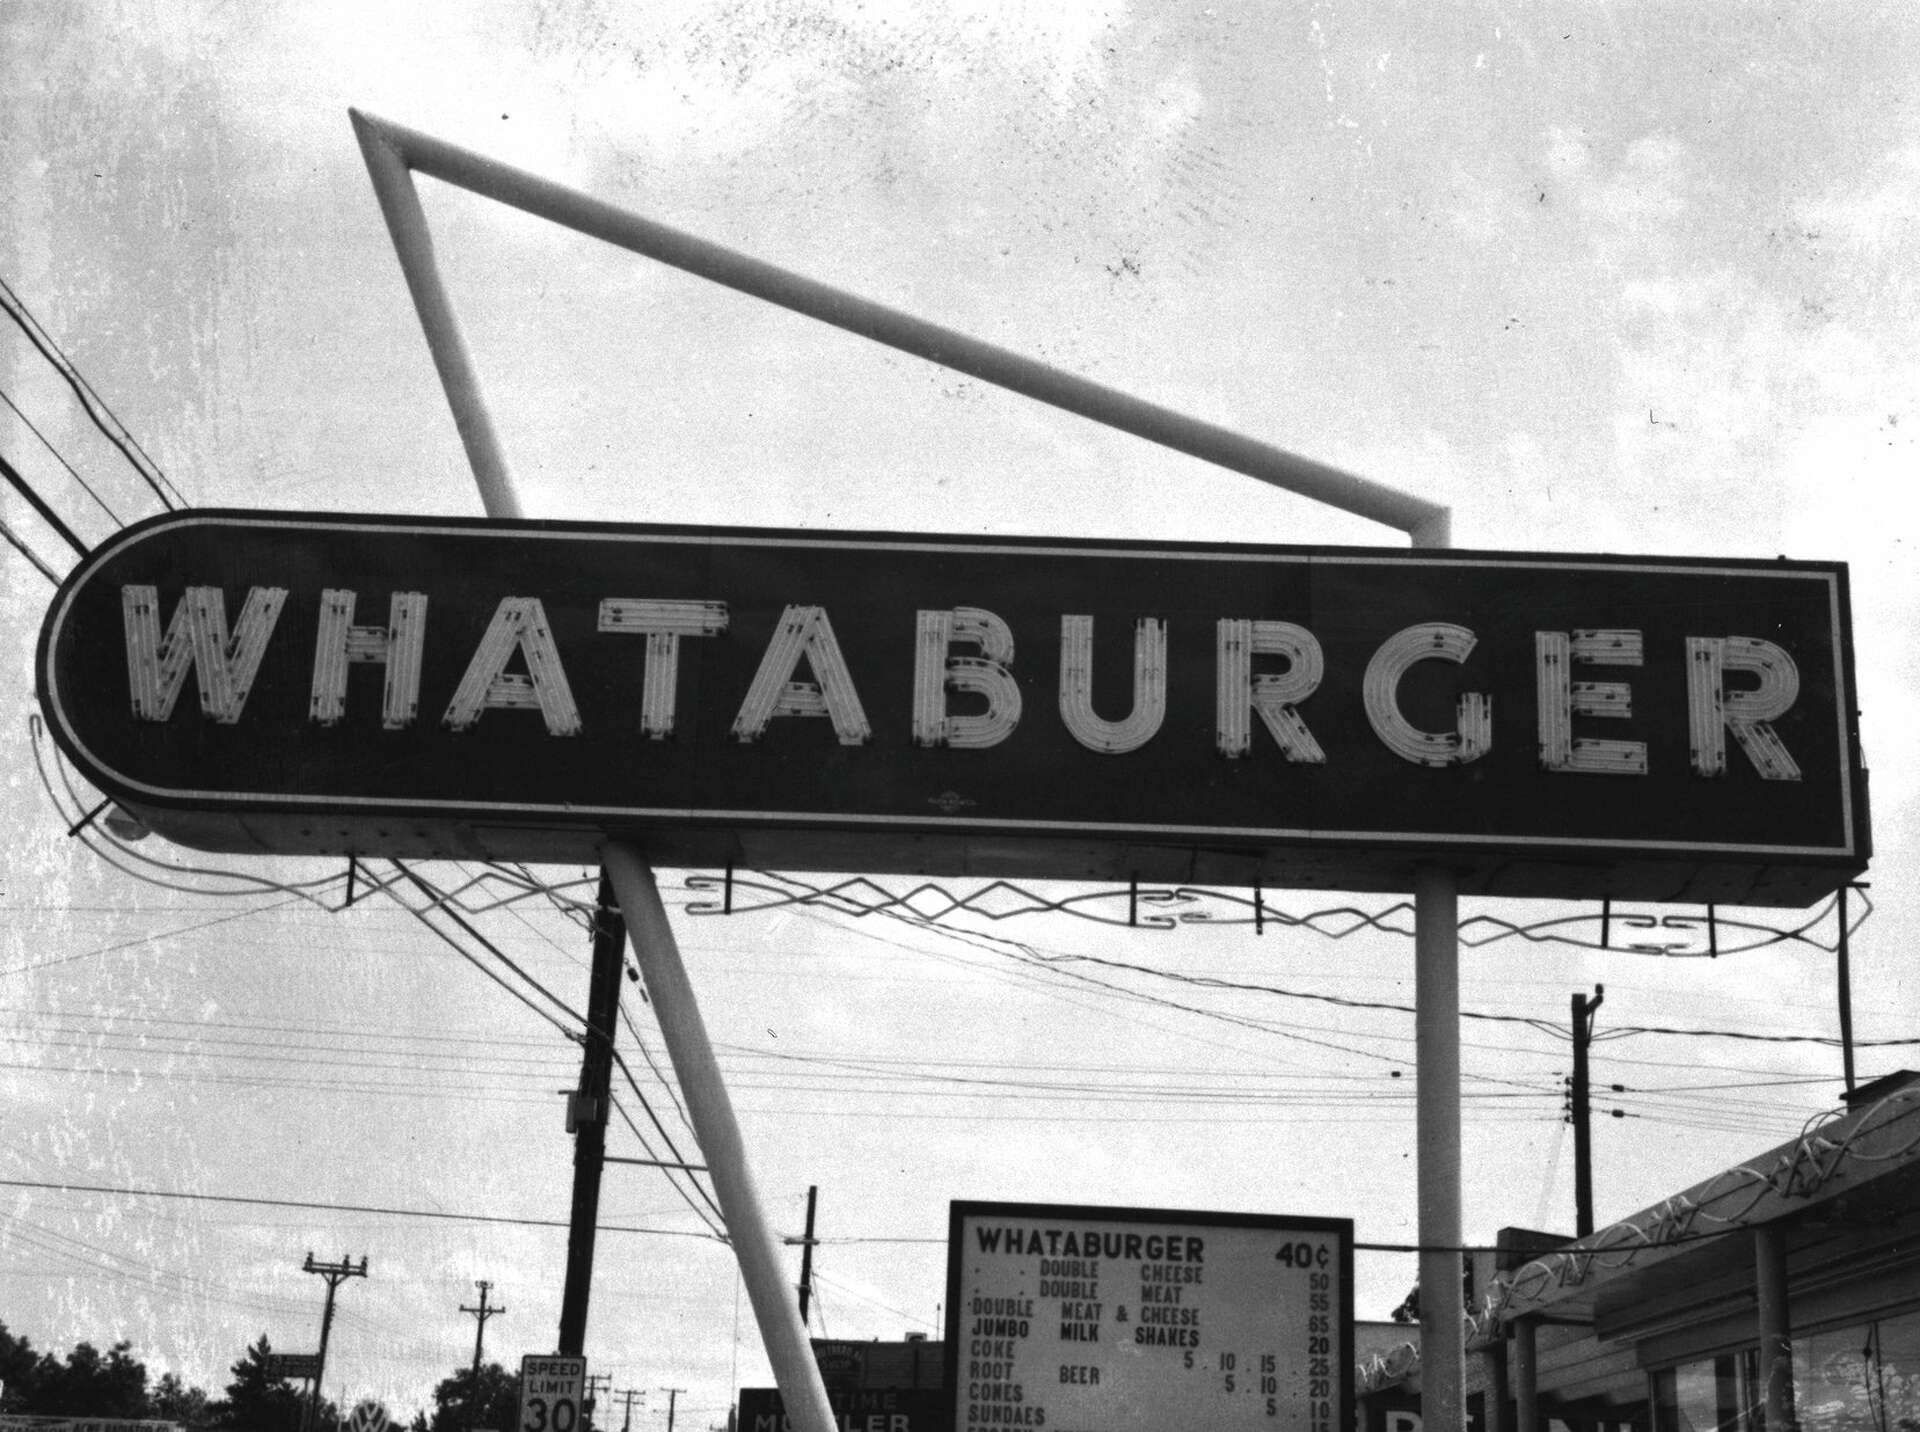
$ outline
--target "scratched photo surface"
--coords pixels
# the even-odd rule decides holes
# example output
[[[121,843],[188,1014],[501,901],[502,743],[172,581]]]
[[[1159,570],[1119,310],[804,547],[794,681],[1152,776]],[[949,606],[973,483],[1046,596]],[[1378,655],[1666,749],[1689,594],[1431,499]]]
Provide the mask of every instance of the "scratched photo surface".
[[[324,1396],[432,1420],[445,1379],[558,1348],[598,862],[580,845],[404,851],[361,842],[197,851],[115,808],[50,731],[35,651],[62,580],[125,527],[179,509],[465,522],[507,490],[528,522],[913,535],[1030,554],[997,576],[950,554],[676,570],[337,542],[326,562],[283,574],[239,541],[114,577],[90,611],[88,729],[193,758],[199,778],[276,777],[599,809],[656,790],[715,837],[657,876],[791,1283],[815,1196],[807,1328],[838,1345],[945,1336],[950,1206],[957,1201],[1353,1222],[1352,1311],[1383,1324],[1414,1285],[1416,1236],[1412,907],[1324,865],[1205,880],[1063,831],[1064,880],[1028,878],[1008,848],[958,864],[817,821],[764,861],[711,813],[827,800],[927,841],[973,821],[1172,822],[1189,859],[1212,815],[1296,830],[1388,831],[1409,800],[1472,831],[1728,840],[1717,811],[1784,846],[1812,827],[1824,885],[1777,907],[1469,895],[1462,903],[1463,1236],[1573,1227],[1568,1000],[1601,984],[1593,1184],[1601,1226],[1786,1141],[1841,1098],[1832,886],[1851,875],[1853,1028],[1863,1080],[1920,1058],[1912,901],[1920,598],[1907,496],[1920,423],[1920,120],[1910,102],[1920,23],[1900,7],[1093,3],[753,0],[24,4],[0,7],[0,421],[6,818],[0,829],[1,1324],[40,1355],[126,1344],[154,1387],[227,1399],[237,1364],[318,1351],[328,1269],[339,1267]],[[1190,423],[1447,512],[1462,551],[1627,561],[1593,614],[1550,564],[1506,588],[1189,580],[1178,561],[1114,560],[1095,583],[1055,549],[1407,549],[1408,532],[803,316],[425,175],[415,185],[498,462],[477,481],[383,218],[350,108]],[[723,1428],[740,1392],[775,1382],[701,1172],[669,1058],[640,979],[622,979],[586,1354],[602,1426]],[[401,592],[426,593],[417,687],[394,675]],[[1845,629],[1771,584],[1810,570],[1845,601]],[[1757,575],[1708,599],[1666,574],[1719,562]],[[289,590],[273,626],[250,591]]]

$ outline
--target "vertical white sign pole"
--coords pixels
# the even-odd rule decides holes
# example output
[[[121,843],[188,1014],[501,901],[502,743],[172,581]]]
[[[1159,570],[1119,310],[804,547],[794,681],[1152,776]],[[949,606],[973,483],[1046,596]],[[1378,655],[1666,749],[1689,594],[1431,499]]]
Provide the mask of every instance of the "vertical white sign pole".
[[[1417,1229],[1420,1298],[1422,1422],[1435,1432],[1465,1428],[1465,1332],[1462,1299],[1462,1246],[1461,1090],[1459,1028],[1458,881],[1452,871],[1426,866],[1415,875]],[[1450,520],[1443,518],[1412,533],[1415,548],[1450,547]]]
[[[605,861],[694,1126],[794,1432],[836,1432],[835,1420],[794,1299],[785,1285],[778,1244],[764,1220],[733,1112],[650,868],[633,848],[614,844],[605,852]],[[439,277],[430,236],[410,173],[402,156],[356,116],[355,129],[403,272],[489,516],[503,519],[524,515],[458,323]]]
[[[1434,1429],[1464,1429],[1465,1361],[1461,1255],[1456,1251],[1462,1243],[1457,881],[1452,872],[1427,867],[1416,874],[1415,891],[1417,1167],[1422,1425]]]

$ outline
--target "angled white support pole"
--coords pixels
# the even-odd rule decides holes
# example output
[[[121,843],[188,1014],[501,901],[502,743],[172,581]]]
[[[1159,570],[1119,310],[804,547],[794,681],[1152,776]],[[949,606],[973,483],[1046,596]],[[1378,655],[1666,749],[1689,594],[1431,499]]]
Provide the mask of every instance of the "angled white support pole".
[[[770,303],[1408,534],[1416,548],[1446,548],[1451,542],[1450,509],[1210,424],[739,254],[416,131],[349,111],[489,516],[521,515],[479,385],[439,276],[410,171],[414,170]],[[1422,1397],[1426,1426],[1445,1432],[1464,1426],[1464,1327],[1459,1296],[1461,1230],[1457,878],[1431,866],[1416,873],[1418,1203],[1422,1302]],[[833,1432],[834,1423],[809,1346],[778,1269],[778,1248],[767,1233],[727,1099],[648,866],[633,848],[614,844],[605,858],[657,1006],[656,978],[677,1010],[668,1043],[721,1203],[795,1432]]]
[[[786,1410],[787,1421],[796,1432],[836,1432],[836,1421],[782,1264],[781,1245],[764,1218],[732,1106],[650,867],[635,848],[614,842],[603,850],[603,861],[631,933],[642,976],[698,1138]]]
[[[479,489],[484,510],[492,518],[517,518],[524,515],[471,358],[439,273],[431,236],[407,163],[378,127],[366,124],[356,115],[353,126],[386,224]]]
[[[551,222],[860,336],[1407,533],[1420,545],[1447,545],[1448,508],[1255,440],[733,251],[433,137],[357,111],[349,111],[398,245],[401,233],[392,216],[397,208],[419,214],[406,170],[417,171]],[[425,255],[424,271],[431,273],[431,254],[422,229],[414,247]],[[477,391],[461,350],[461,385]],[[449,363],[435,353],[445,378]]]
[[[698,1138],[793,1432],[836,1432],[837,1424],[795,1304],[787,1295],[780,1249],[765,1220],[734,1115],[650,867],[632,847],[614,845],[605,852],[604,867],[613,885]],[[513,519],[524,515],[476,374],[440,277],[424,215],[403,159],[356,116],[355,127],[384,216],[488,516]]]

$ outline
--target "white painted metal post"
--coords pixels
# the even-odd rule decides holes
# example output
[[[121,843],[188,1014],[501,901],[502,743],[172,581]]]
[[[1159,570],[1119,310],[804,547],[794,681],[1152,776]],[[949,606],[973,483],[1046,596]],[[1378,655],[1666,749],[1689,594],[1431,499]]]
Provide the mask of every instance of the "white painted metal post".
[[[614,845],[606,851],[605,867],[611,879],[694,1126],[794,1432],[836,1432],[835,1420],[803,1326],[786,1291],[779,1250],[763,1216],[728,1098],[649,865],[630,847]],[[484,509],[491,518],[516,518],[524,515],[456,318],[441,283],[427,227],[403,156],[383,142],[381,133],[355,116],[356,132],[431,353],[473,469]]]
[[[514,490],[502,448],[488,413],[479,379],[439,274],[431,236],[407,163],[377,127],[352,114],[354,130],[406,282],[476,480],[487,516],[514,519],[524,515]]]
[[[419,172],[742,293],[1114,428],[1408,533],[1419,547],[1448,545],[1450,513],[1444,506],[1275,447],[763,262],[444,141],[359,111],[349,112],[398,248],[404,231],[417,259],[401,258],[429,332],[440,319],[430,318],[416,271],[431,275],[431,252],[409,172]],[[453,400],[457,384],[474,384],[470,364],[450,377],[447,358],[438,346],[434,352]],[[443,305],[436,277],[431,284],[433,301]],[[476,475],[488,482],[476,457]]]
[[[719,1202],[793,1432],[834,1432],[837,1425],[781,1262],[780,1246],[765,1221],[728,1095],[650,867],[633,847],[612,843],[603,851],[603,862],[627,924],[638,963]]]
[[[1460,1071],[1458,1028],[1458,898],[1456,877],[1448,871],[1425,867],[1415,876],[1417,1179],[1423,1425],[1437,1432],[1455,1432],[1464,1427],[1465,1362],[1461,1256]]]

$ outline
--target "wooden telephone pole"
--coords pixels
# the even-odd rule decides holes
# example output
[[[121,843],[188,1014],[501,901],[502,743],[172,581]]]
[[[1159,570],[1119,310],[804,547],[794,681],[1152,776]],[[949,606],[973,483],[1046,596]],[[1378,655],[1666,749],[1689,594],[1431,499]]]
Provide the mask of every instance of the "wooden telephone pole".
[[[480,1296],[478,1308],[462,1304],[459,1311],[476,1316],[477,1322],[471,1377],[473,1395],[477,1402],[485,1325],[489,1318],[503,1314],[508,1310],[503,1306],[489,1306],[490,1280],[477,1280]]]
[[[326,1282],[326,1292],[316,1369],[305,1419],[306,1432],[314,1432],[324,1376],[336,1292],[340,1284],[348,1278],[367,1276],[368,1260],[364,1255],[356,1267],[346,1255],[337,1263],[317,1263],[309,1250],[302,1270],[322,1276]]]
[[[603,872],[593,924],[593,952],[582,1068],[578,1093],[572,1099],[570,1126],[576,1137],[572,1202],[557,1351],[564,1355],[583,1355],[590,1295],[601,1178],[605,1160],[605,1137],[609,1111],[615,1028],[626,926]]]

